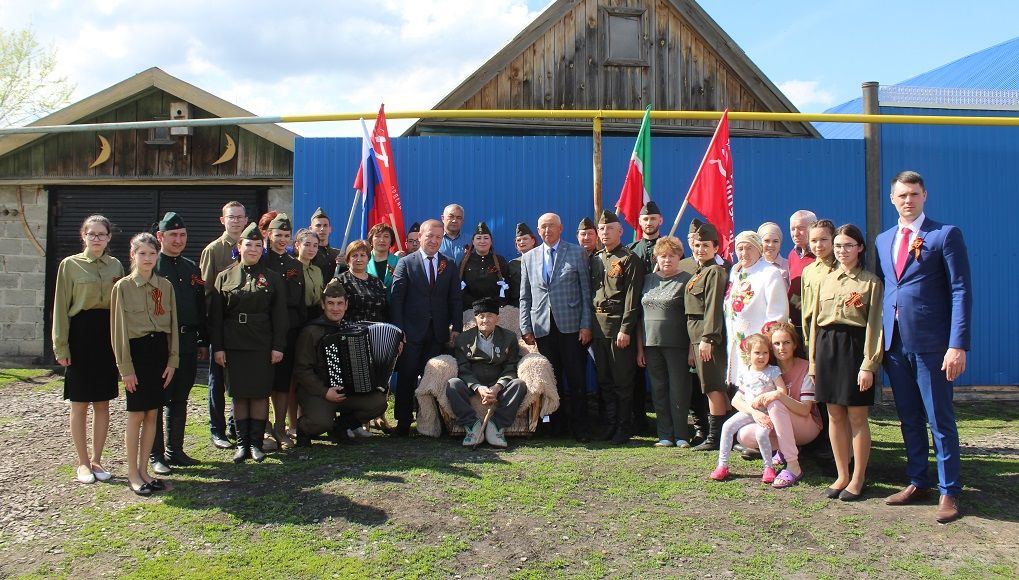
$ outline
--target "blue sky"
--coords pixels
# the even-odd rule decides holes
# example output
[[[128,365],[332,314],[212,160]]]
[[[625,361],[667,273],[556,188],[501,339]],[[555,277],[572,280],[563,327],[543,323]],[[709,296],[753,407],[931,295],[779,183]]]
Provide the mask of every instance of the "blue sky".
[[[383,100],[389,110],[429,109],[530,23],[548,3],[536,0],[375,0],[366,3],[311,0],[288,4],[269,0],[175,0],[172,4],[123,0],[0,0],[0,26],[8,29],[32,26],[41,42],[56,47],[62,73],[77,86],[71,100],[79,100],[154,66],[262,116],[375,110]],[[860,82],[871,80],[892,84],[1018,35],[1019,3],[994,0],[965,4],[945,1],[828,2],[741,0],[701,0],[702,6],[781,90],[804,112],[817,112],[860,95]],[[289,128],[307,136],[353,136],[361,133],[356,124],[296,124]],[[410,122],[392,122],[391,133],[401,132]]]

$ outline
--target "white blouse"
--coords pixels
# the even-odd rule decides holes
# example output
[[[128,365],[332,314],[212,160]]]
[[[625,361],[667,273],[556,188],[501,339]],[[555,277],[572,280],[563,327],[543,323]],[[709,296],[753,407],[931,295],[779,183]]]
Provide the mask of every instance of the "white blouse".
[[[748,368],[748,354],[742,351],[741,345],[747,336],[760,332],[768,321],[789,321],[789,307],[786,285],[780,270],[762,258],[754,264],[744,269],[738,264],[733,266],[729,279],[729,286],[725,295],[724,307],[728,347],[728,367],[727,380],[733,384],[742,369]]]

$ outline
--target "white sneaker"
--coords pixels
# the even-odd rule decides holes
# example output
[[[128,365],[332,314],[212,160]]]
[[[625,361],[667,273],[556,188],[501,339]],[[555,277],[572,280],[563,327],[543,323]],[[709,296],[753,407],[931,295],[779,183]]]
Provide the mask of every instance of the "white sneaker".
[[[486,427],[485,438],[489,445],[498,448],[506,448],[508,444],[503,432],[503,429],[497,427],[494,422],[489,421]]]
[[[653,445],[655,446],[653,447],[671,447],[673,446],[673,442],[671,440],[667,439],[661,439]]]
[[[109,481],[112,477],[112,473],[111,473],[100,466],[101,467],[93,467],[92,471],[96,480],[102,482]]]
[[[80,465],[76,471],[76,480],[81,483],[86,484],[91,484],[96,482],[96,478],[92,470]]]
[[[353,435],[357,437],[364,438],[369,438],[373,437],[373,434],[362,426],[360,426],[352,430]]]
[[[473,447],[480,443],[483,439],[482,428],[482,421],[479,419],[466,429],[466,435],[462,444],[465,447]]]
[[[683,439],[678,439],[674,445],[678,448],[690,448],[691,446],[689,442]]]

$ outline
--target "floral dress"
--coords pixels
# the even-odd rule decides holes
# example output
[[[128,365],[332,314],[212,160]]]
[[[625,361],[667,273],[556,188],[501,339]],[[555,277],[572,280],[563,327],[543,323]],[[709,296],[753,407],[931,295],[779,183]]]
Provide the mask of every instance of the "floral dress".
[[[755,333],[759,333],[768,321],[789,321],[789,306],[785,283],[779,270],[762,258],[749,267],[743,268],[738,264],[734,266],[731,272],[724,302],[724,308],[726,327],[728,362],[727,381],[734,384],[741,370],[747,368],[749,356],[745,349],[745,339]]]

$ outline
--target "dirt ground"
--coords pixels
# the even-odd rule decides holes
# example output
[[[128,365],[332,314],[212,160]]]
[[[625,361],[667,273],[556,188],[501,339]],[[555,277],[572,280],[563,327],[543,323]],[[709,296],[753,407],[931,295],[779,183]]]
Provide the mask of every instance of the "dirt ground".
[[[324,537],[348,542],[352,556],[373,555],[372,530],[399,530],[386,539],[411,563],[413,550],[449,548],[446,558],[421,576],[616,577],[646,576],[753,577],[771,570],[793,577],[864,577],[1013,576],[1017,570],[1019,539],[1019,461],[1019,432],[1009,420],[999,435],[990,430],[966,440],[966,464],[975,481],[965,494],[966,518],[947,526],[933,524],[933,504],[889,509],[882,500],[895,486],[876,483],[867,501],[851,504],[821,501],[820,492],[829,480],[818,473],[783,496],[748,479],[756,467],[740,463],[741,480],[724,484],[704,483],[714,456],[662,462],[644,441],[629,447],[581,446],[540,439],[515,444],[509,451],[464,452],[452,440],[374,440],[341,460],[330,455],[326,444],[293,451],[254,469],[235,469],[224,454],[210,449],[204,435],[204,399],[193,396],[190,410],[198,425],[189,430],[188,446],[216,458],[178,484],[187,495],[163,500],[168,505],[198,510],[221,504],[243,506],[246,497],[264,496],[267,479],[296,490],[297,497],[271,514],[262,506],[233,511],[254,535],[289,524],[311,527]],[[73,451],[67,431],[67,408],[52,375],[0,386],[0,577],[40,571],[63,575],[71,571],[111,577],[139,555],[104,546],[81,547],[93,521],[86,514],[98,505],[109,514],[152,503],[128,493],[124,477],[122,400],[113,401],[110,438],[103,464],[116,475],[112,483],[83,486],[73,480]],[[901,466],[882,463],[882,454],[895,458],[896,451],[875,437],[874,482],[896,482]],[[199,555],[217,548],[191,536],[183,546]],[[874,419],[877,431],[894,427],[888,417]],[[386,575],[403,570],[397,559]],[[988,481],[977,480],[983,473],[993,473]]]

